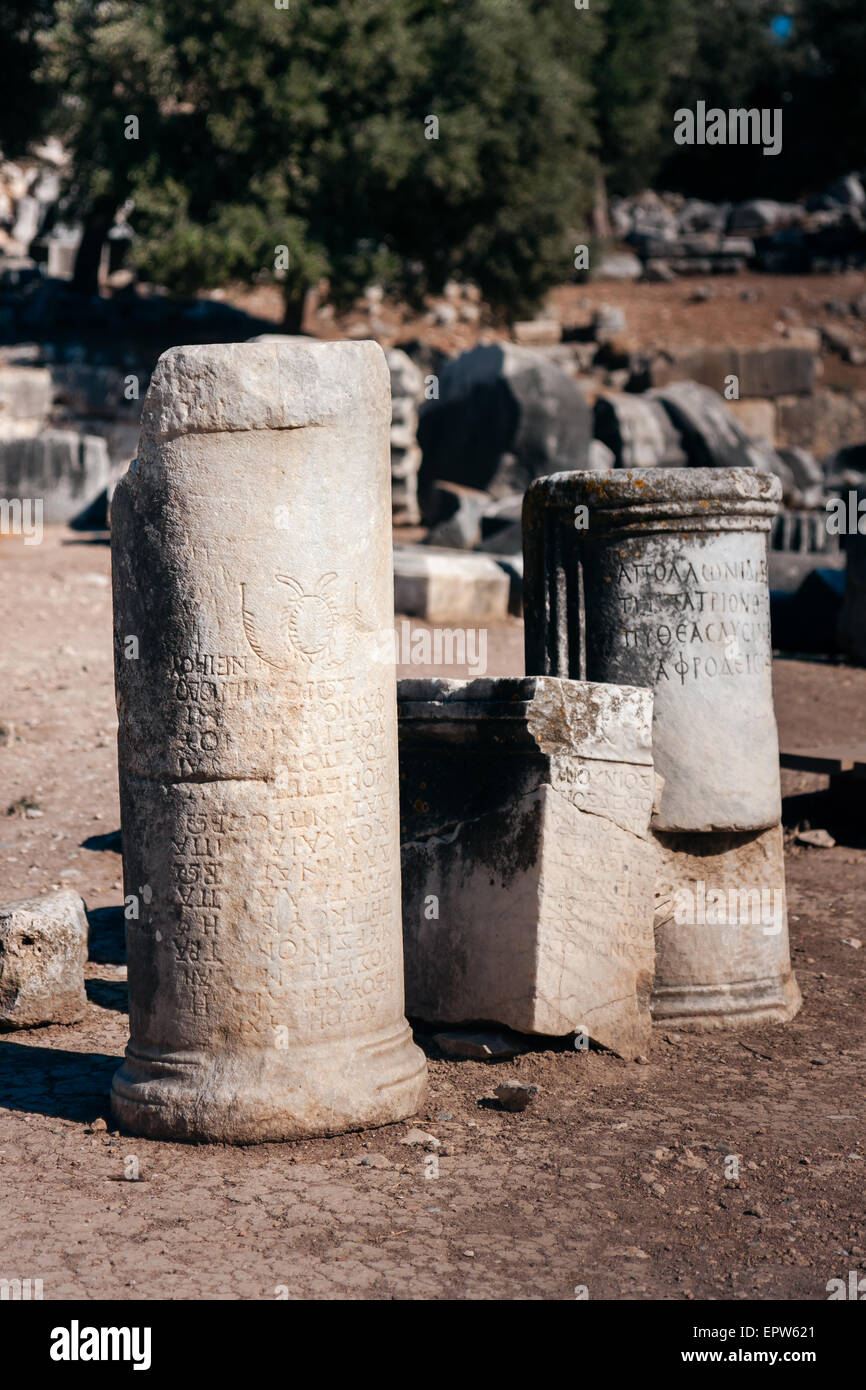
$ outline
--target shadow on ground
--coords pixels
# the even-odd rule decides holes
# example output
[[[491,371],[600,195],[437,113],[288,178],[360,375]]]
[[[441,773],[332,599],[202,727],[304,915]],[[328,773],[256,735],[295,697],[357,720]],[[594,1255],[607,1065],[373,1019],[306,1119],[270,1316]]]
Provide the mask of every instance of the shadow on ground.
[[[97,1053],[83,1053],[17,1043],[7,1036],[0,1039],[0,1105],[7,1110],[25,1111],[87,1124],[100,1116],[108,1116],[111,1078],[122,1060],[119,1056]]]

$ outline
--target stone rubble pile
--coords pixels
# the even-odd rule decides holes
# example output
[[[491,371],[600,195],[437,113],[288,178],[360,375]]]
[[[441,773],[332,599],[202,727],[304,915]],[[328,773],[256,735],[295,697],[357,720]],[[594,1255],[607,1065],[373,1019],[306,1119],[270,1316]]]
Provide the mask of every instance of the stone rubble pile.
[[[609,211],[613,231],[639,259],[638,272],[625,275],[622,267],[609,278],[672,279],[680,275],[706,275],[737,272],[747,267],[781,273],[827,272],[866,262],[866,187],[863,174],[855,172],[835,181],[826,191],[796,204],[756,197],[739,203],[714,203],[677,194],[646,190],[634,196],[611,198]]]

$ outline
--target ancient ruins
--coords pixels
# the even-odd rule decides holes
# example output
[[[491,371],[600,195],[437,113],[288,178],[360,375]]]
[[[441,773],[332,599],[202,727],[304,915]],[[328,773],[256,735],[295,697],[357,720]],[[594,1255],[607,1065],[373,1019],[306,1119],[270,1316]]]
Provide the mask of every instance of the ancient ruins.
[[[782,489],[774,477],[745,469],[559,472],[530,485],[524,506],[526,679],[395,681],[389,478],[389,367],[378,345],[271,337],[246,344],[172,349],[160,359],[145,402],[138,453],[112,498],[115,646],[131,1038],[111,1093],[115,1117],[129,1130],[149,1136],[249,1143],[379,1126],[418,1112],[427,1068],[403,1015],[434,1024],[498,1023],[522,1034],[567,1035],[631,1058],[649,1048],[652,1018],[705,1027],[790,1018],[800,1003],[788,953],[765,545]]]

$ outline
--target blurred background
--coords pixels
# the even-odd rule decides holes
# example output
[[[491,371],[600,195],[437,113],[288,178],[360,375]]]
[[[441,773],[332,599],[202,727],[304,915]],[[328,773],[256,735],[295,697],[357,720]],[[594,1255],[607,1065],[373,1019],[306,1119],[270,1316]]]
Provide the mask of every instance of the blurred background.
[[[496,619],[521,612],[520,497],[532,478],[561,469],[743,464],[777,473],[785,501],[771,541],[774,635],[780,649],[861,660],[866,649],[842,615],[848,526],[828,527],[827,507],[866,482],[866,191],[863,148],[866,14],[858,0],[341,0],[176,0],[0,0],[0,59],[7,84],[0,116],[0,488],[5,496],[43,498],[45,524],[106,527],[113,483],[135,454],[140,406],[158,353],[175,343],[243,340],[270,333],[377,339],[388,353],[393,390],[392,469],[398,609],[420,619],[461,618],[431,612],[419,573],[447,560],[477,613],[475,588],[499,566]],[[683,118],[694,119],[693,141],[682,143]]]

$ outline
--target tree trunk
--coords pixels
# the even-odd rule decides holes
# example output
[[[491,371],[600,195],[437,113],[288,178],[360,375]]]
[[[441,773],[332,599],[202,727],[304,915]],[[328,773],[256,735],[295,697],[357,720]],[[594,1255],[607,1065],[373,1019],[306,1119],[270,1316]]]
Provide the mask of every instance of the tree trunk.
[[[85,218],[83,234],[76,256],[72,282],[73,290],[93,297],[99,293],[99,270],[103,245],[113,224],[117,205],[114,199],[102,199],[95,202]]]
[[[282,327],[285,334],[303,334],[307,315],[314,310],[316,297],[313,289],[305,283],[294,283],[285,287],[284,294],[284,313]]]
[[[605,179],[602,167],[599,163],[596,167],[594,185],[594,198],[592,216],[592,226],[594,239],[604,242],[610,240],[611,235]]]

